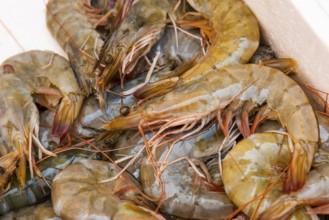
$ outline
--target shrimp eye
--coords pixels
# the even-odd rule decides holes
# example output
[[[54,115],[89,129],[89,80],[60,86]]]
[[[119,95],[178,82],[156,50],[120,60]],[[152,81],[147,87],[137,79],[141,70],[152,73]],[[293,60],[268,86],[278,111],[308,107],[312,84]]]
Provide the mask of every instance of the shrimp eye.
[[[130,112],[130,107],[128,106],[122,106],[120,109],[120,114],[123,116],[127,116]]]
[[[8,74],[15,73],[15,70],[13,66],[9,64],[4,64],[3,67],[3,72],[4,74]]]
[[[3,175],[5,173],[5,169],[2,167],[0,167],[0,175]]]
[[[113,62],[113,57],[109,54],[108,54],[105,56],[105,60],[104,60],[106,64],[109,64]]]

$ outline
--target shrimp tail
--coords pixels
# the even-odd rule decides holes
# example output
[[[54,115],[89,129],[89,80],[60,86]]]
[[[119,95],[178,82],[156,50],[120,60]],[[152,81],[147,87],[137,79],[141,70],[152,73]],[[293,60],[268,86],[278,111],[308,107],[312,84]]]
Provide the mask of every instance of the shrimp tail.
[[[83,102],[84,98],[83,96],[79,95],[67,95],[69,96],[64,96],[56,112],[52,129],[52,135],[55,137],[59,137],[66,133],[69,129],[75,118],[77,117]]]
[[[121,117],[119,117],[111,121],[104,124],[102,128],[108,130],[120,130],[132,128],[137,128],[140,123],[142,119],[142,115],[140,111],[136,111],[131,113],[127,116]]]
[[[300,189],[304,186],[306,179],[306,175],[308,171],[308,167],[310,167],[307,163],[308,157],[307,159],[307,154],[304,149],[300,143],[296,143],[294,146],[294,150],[292,154],[292,157],[290,169],[289,168],[287,178],[286,180],[283,187],[283,192],[288,193],[296,191]]]
[[[272,205],[268,208],[259,216],[258,220],[267,220],[269,219],[274,220],[285,219],[291,215],[296,209],[298,205],[297,201],[289,199],[290,200],[281,201],[283,200],[277,200],[280,201]]]

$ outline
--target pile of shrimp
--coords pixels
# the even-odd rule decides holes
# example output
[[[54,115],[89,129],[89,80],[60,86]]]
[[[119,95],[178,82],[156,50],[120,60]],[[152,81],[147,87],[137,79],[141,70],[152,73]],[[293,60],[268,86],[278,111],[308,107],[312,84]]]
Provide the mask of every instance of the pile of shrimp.
[[[0,215],[5,219],[260,219],[320,219],[320,215],[329,215],[329,115],[325,113],[328,103],[314,90],[291,78],[296,62],[289,58],[276,58],[270,47],[260,43],[259,25],[252,11],[240,0],[49,0],[46,4],[46,21],[49,31],[67,54],[69,60],[53,52],[36,50],[23,52],[7,59],[0,66],[0,191]]]

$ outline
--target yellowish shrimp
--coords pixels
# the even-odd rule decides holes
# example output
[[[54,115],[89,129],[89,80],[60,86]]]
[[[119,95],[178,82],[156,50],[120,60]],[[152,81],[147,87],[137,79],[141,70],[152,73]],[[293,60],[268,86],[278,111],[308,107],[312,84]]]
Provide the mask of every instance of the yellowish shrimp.
[[[171,91],[162,96],[151,99],[140,104],[138,108],[125,117],[120,117],[104,124],[104,128],[110,130],[120,130],[139,127],[146,129],[159,128],[156,134],[150,142],[150,144],[159,138],[170,134],[174,132],[190,132],[185,136],[189,136],[203,128],[211,119],[216,118],[221,122],[224,117],[224,122],[230,121],[233,114],[241,115],[242,121],[248,121],[248,115],[259,106],[266,104],[263,108],[265,108],[276,116],[281,124],[287,131],[291,137],[293,142],[293,155],[291,163],[291,167],[288,172],[288,180],[285,186],[285,192],[295,191],[299,189],[304,185],[306,178],[306,174],[309,172],[314,154],[317,149],[318,133],[318,127],[316,118],[308,99],[301,88],[291,79],[279,70],[268,67],[251,64],[229,66],[219,69],[212,69],[197,80],[189,80],[183,81]],[[227,123],[223,123],[222,129],[227,133]],[[247,124],[244,129],[249,129]]]
[[[211,30],[213,31],[210,36],[213,36],[209,39],[211,46],[205,57],[200,60],[199,63],[184,73],[180,76],[184,79],[197,77],[212,68],[220,68],[232,64],[247,63],[258,47],[260,35],[259,32],[259,28],[257,20],[249,8],[240,0],[210,0],[187,0],[193,8],[199,12],[209,21]],[[157,91],[153,91],[155,86],[145,87],[136,93],[137,98],[145,98],[157,92],[157,94],[165,92],[169,89],[176,85],[176,79],[158,81]]]
[[[312,213],[329,214],[329,190],[328,186],[329,182],[329,167],[328,163],[323,165],[318,167],[310,172],[307,178],[306,184],[300,191],[285,195],[280,196],[272,205],[261,214],[259,219],[274,219],[272,220],[281,219],[285,219],[298,208],[309,205],[312,206],[322,206]]]
[[[90,94],[94,85],[94,81],[95,77],[92,73],[93,67],[97,59],[97,55],[100,53],[103,43],[100,35],[96,30],[93,21],[89,19],[86,6],[91,6],[91,0],[78,0],[74,1],[68,0],[49,0],[47,4],[47,26],[51,33],[67,53],[71,64],[76,74],[80,86],[84,91],[85,93]],[[101,0],[97,2],[104,3],[101,5],[106,5],[107,0]]]
[[[79,87],[77,81],[68,61],[64,58],[55,53],[48,51],[33,50],[27,52],[21,53],[9,58],[2,63],[1,67],[4,71],[11,72],[20,78],[29,88],[32,94],[37,94],[36,101],[47,107],[57,107],[58,101],[60,102],[58,107],[56,113],[53,125],[52,134],[57,137],[61,136],[67,132],[70,126],[78,115],[84,99],[86,95]]]
[[[167,13],[169,6],[168,0],[135,0],[131,6],[128,13],[119,26],[114,32],[109,40],[105,44],[102,50],[99,61],[95,64],[96,80],[96,89],[104,91],[105,88],[117,73],[119,73],[121,80],[127,75],[131,74],[138,60],[144,55],[149,52],[154,43],[160,38],[166,24]]]
[[[282,185],[284,181],[284,172],[289,164],[290,158],[290,152],[287,137],[281,134],[269,133],[257,133],[239,142],[226,156],[223,161],[222,178],[225,190],[232,202],[242,211],[253,219],[257,219],[260,214],[274,203],[282,193]],[[293,214],[289,219],[310,219],[305,212],[299,211]],[[263,218],[266,219],[274,219],[272,218]]]
[[[25,183],[26,173],[26,162],[28,158],[30,162],[33,154],[32,139],[43,152],[49,155],[55,155],[43,148],[38,138],[39,126],[39,113],[37,108],[33,101],[30,91],[26,84],[22,82],[19,78],[13,74],[5,74],[0,71],[0,95],[0,101],[2,104],[0,108],[0,151],[1,155],[0,161],[5,161],[4,170],[5,174],[11,173],[16,168],[15,164],[19,161],[18,168],[16,172],[19,182],[22,187]],[[2,189],[8,178],[2,179],[0,187]],[[7,161],[11,161],[9,166]],[[29,169],[33,169],[31,165]]]
[[[115,219],[165,219],[161,216],[148,208],[137,205],[139,201],[143,203],[136,187],[138,187],[125,178],[131,178],[127,172],[114,181],[106,183],[98,183],[103,179],[117,174],[120,170],[114,165],[104,161],[86,160],[70,165],[56,176],[52,184],[52,189],[51,193],[54,210],[57,215],[64,219],[102,219],[106,220]]]

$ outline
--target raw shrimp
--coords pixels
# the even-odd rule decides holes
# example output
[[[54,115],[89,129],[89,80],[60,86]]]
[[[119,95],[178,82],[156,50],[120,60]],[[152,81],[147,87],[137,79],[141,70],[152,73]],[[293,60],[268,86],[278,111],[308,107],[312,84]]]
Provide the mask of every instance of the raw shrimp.
[[[318,133],[318,127],[315,115],[311,106],[306,96],[300,87],[291,79],[280,71],[272,68],[253,64],[247,64],[243,65],[234,65],[219,69],[212,69],[197,80],[189,80],[183,81],[171,91],[162,96],[148,100],[140,104],[138,108],[125,117],[120,117],[104,124],[104,128],[110,130],[120,130],[132,128],[148,129],[159,128],[156,135],[149,141],[149,144],[156,143],[158,139],[173,133],[190,132],[184,136],[189,136],[201,129],[212,119],[216,117],[222,123],[222,117],[225,118],[224,122],[229,121],[232,114],[241,115],[242,122],[248,120],[248,115],[258,106],[265,104],[264,108],[276,115],[282,126],[286,128],[294,143],[291,167],[288,172],[288,180],[285,186],[285,192],[295,191],[301,188],[305,182],[306,175],[310,169],[314,154],[317,149]],[[249,125],[246,123],[243,127],[242,131],[248,134]],[[222,124],[223,132],[228,132],[227,126]]]
[[[226,156],[223,161],[223,165],[222,178],[225,190],[229,197],[235,205],[252,219],[256,219],[259,215],[282,195],[282,185],[284,180],[283,173],[289,164],[290,158],[290,150],[289,150],[287,137],[281,134],[269,133],[257,133],[239,142]],[[307,219],[307,214],[301,212],[297,212],[292,215],[290,219]],[[273,219],[271,218],[263,218],[266,219]]]
[[[80,86],[86,94],[90,94],[94,85],[94,81],[95,77],[92,72],[93,67],[95,63],[103,45],[103,41],[100,34],[96,30],[93,23],[88,17],[87,9],[91,4],[92,0],[78,0],[74,1],[68,0],[49,0],[47,4],[47,26],[51,33],[56,39],[64,50],[67,52],[70,62],[78,80]],[[105,7],[107,4],[107,0],[100,0],[99,3]]]
[[[104,45],[100,54],[100,58],[96,63],[94,71],[96,76],[96,89],[99,90],[104,91],[106,86],[110,83],[114,76],[119,72],[121,81],[122,82],[126,75],[131,74],[139,58],[148,53],[153,45],[160,37],[166,24],[167,12],[169,5],[168,0],[138,0],[133,2],[126,16],[114,32],[109,40]]]
[[[50,157],[36,163],[37,166],[44,178],[37,177],[31,178],[30,173],[27,173],[27,178],[26,183],[22,188],[17,182],[13,181],[8,190],[5,194],[1,196],[0,201],[0,215],[3,215],[9,211],[16,210],[21,208],[39,203],[50,197],[50,186],[54,178],[60,171],[66,167],[71,164],[79,161],[83,159],[97,159],[97,153],[81,150],[71,150],[60,153],[59,152],[57,157]]]
[[[307,177],[307,180],[305,185],[300,191],[285,195],[280,196],[272,205],[261,214],[259,219],[272,219],[274,220],[279,219],[283,219],[287,218],[290,214],[294,212],[296,208],[302,207],[307,205],[314,206],[324,205],[329,203],[329,190],[328,186],[329,182],[329,164],[324,164],[311,171]],[[329,214],[328,205],[326,205],[321,207],[317,211],[321,214]]]
[[[209,1],[201,0],[188,0],[192,7],[209,20],[211,26],[210,30],[215,30],[211,34],[212,38],[210,39],[211,45],[206,55],[200,60],[198,64],[194,66],[182,74],[182,79],[190,79],[202,75],[211,68],[220,68],[232,64],[247,63],[258,47],[260,35],[259,32],[259,28],[257,20],[249,8],[240,0],[213,0]],[[177,83],[177,79],[174,78],[157,82],[158,86],[145,87],[136,93],[137,98],[144,98],[155,93],[160,94],[167,92],[167,89],[172,89]]]
[[[3,62],[1,68],[6,69],[5,71],[13,73],[25,83],[29,88],[32,94],[37,94],[36,101],[47,107],[55,107],[60,99],[60,103],[57,109],[53,125],[52,134],[55,136],[61,136],[66,133],[72,123],[77,116],[83,103],[84,98],[86,95],[79,87],[73,72],[68,61],[64,58],[55,53],[48,51],[42,51],[35,50],[21,53],[9,58]]]
[[[158,165],[166,160],[166,164],[164,169],[159,168],[160,172],[154,171],[152,161],[147,157],[143,158],[140,168],[141,182],[144,190],[147,195],[153,198],[158,198],[162,210],[172,215],[189,219],[223,219],[233,211],[234,207],[226,195],[223,191],[221,186],[218,185],[218,180],[214,183],[211,177],[202,158],[207,158],[213,155],[218,156],[218,152],[224,137],[220,130],[214,125],[212,127],[190,139],[175,143],[169,156],[167,156],[171,143],[160,146],[153,151]],[[203,171],[208,174],[200,175]],[[219,174],[218,163],[216,167]],[[215,171],[212,167],[212,173]]]
[[[51,201],[49,200],[37,205],[24,208],[17,211],[14,211],[7,214],[1,217],[2,220],[14,220],[12,219],[19,220],[61,220],[54,212]]]
[[[137,205],[139,202],[143,203],[135,185],[125,178],[133,178],[126,173],[114,181],[106,183],[98,183],[103,179],[117,174],[119,169],[110,163],[99,161],[87,160],[83,160],[78,163],[73,164],[69,166],[57,175],[53,181],[51,194],[55,212],[59,216],[66,219],[89,219],[93,218],[110,219],[163,219],[162,217],[147,208],[143,208]]]
[[[0,150],[1,162],[6,161],[6,162],[3,168],[8,168],[8,170],[4,170],[4,174],[1,179],[2,179],[0,189],[3,189],[8,179],[7,175],[15,170],[15,165],[18,160],[19,164],[16,174],[19,180],[19,183],[22,187],[25,183],[26,171],[26,161],[28,157],[31,164],[31,158],[33,154],[32,139],[43,152],[50,155],[55,155],[43,148],[38,139],[39,125],[39,116],[38,109],[34,103],[29,89],[26,84],[22,82],[19,78],[13,74],[5,74],[0,70],[0,101],[2,104],[0,108]],[[12,160],[13,165],[9,165],[9,168],[7,162]],[[12,152],[18,152],[16,153],[8,154]]]

